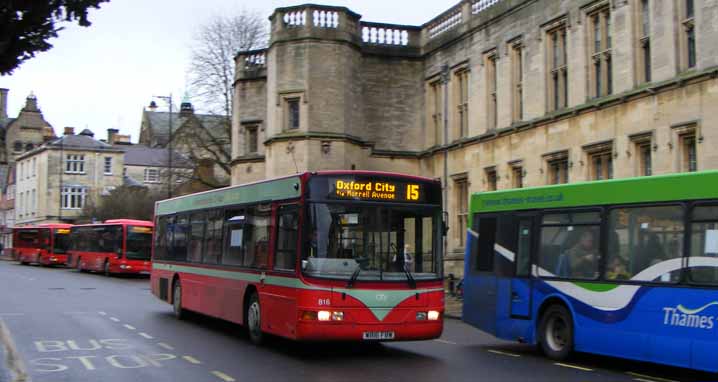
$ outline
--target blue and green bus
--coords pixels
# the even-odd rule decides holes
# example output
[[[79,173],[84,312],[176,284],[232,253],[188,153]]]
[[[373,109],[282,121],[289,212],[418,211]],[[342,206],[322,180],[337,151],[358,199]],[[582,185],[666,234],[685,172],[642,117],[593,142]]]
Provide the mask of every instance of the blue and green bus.
[[[718,197],[718,171],[569,184],[472,194],[470,202],[470,215],[465,266],[463,321],[499,338],[538,345],[548,357],[558,360],[566,359],[573,351],[599,354],[716,372],[718,368]]]

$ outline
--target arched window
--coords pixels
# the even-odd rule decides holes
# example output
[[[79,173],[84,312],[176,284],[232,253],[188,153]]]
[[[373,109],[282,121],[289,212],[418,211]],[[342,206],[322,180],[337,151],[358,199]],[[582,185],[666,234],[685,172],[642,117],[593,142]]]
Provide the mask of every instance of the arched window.
[[[25,146],[25,150],[28,151],[32,150],[34,147],[35,146],[31,143],[27,143]]]
[[[22,150],[23,145],[21,141],[15,141],[14,144],[14,151],[17,152],[21,152]]]

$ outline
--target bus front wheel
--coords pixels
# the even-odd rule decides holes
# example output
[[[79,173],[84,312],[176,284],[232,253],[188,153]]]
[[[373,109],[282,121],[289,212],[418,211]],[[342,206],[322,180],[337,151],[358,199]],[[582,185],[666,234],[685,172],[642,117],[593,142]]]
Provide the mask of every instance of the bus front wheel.
[[[256,345],[260,345],[263,341],[263,335],[261,327],[261,311],[259,299],[257,293],[252,293],[249,300],[246,317],[247,318],[246,323],[249,337],[252,342]]]
[[[82,267],[82,262],[81,258],[78,258],[76,265],[77,270],[80,272],[84,272],[83,268]]]
[[[172,301],[173,305],[173,309],[175,317],[179,319],[183,319],[185,315],[184,308],[183,310],[181,301],[182,297],[182,288],[179,279],[174,283]]]
[[[564,360],[568,358],[573,350],[574,338],[574,332],[573,321],[569,312],[563,305],[552,305],[543,314],[540,325],[540,345],[541,349],[545,355],[554,360]]]
[[[110,265],[108,260],[106,260],[104,264],[104,275],[108,277],[112,276],[111,275],[110,269]]]

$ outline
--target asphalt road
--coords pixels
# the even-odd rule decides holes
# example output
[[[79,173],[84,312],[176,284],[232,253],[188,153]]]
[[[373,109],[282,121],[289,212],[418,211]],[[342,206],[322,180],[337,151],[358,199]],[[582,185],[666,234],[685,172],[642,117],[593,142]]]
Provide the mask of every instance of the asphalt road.
[[[718,376],[701,374],[686,370],[589,355],[578,355],[567,364],[557,364],[542,357],[533,347],[498,341],[456,320],[446,320],[443,338],[432,341],[372,345],[351,343],[305,344],[276,339],[261,347],[252,346],[239,326],[197,315],[183,321],[176,320],[171,313],[171,307],[151,296],[147,278],[108,278],[98,274],[80,273],[74,270],[45,268],[0,261],[0,319],[9,331],[25,370],[35,382],[88,381],[213,381],[220,382],[243,381],[468,381],[654,381],[658,382],[718,380]]]

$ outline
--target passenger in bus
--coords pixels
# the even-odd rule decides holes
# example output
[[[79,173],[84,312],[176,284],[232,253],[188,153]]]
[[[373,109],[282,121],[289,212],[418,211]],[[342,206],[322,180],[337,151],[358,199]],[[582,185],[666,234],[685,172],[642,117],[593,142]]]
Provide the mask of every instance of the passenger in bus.
[[[631,278],[631,274],[628,270],[627,262],[619,256],[615,256],[611,261],[607,268],[606,275],[608,279],[615,280],[628,280]]]
[[[562,258],[559,262],[559,275],[575,278],[595,278],[597,272],[598,250],[596,247],[595,233],[591,230],[585,230],[580,233],[580,237],[574,246],[567,250]]]

